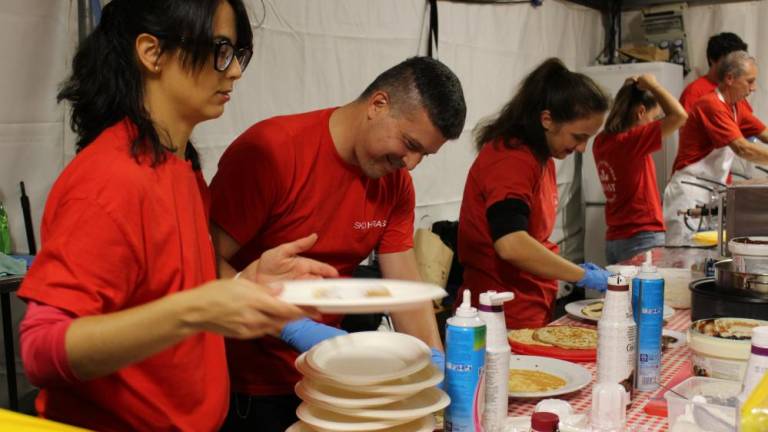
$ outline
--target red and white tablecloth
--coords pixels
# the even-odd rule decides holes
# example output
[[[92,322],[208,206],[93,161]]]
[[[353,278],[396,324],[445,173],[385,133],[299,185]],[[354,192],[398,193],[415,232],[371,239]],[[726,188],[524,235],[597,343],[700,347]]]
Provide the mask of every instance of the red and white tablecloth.
[[[651,397],[658,396],[659,390],[648,392],[635,392],[632,403],[627,412],[627,431],[666,431],[668,426],[666,417],[653,416],[644,412],[644,408]],[[663,353],[662,360],[661,383],[665,386],[684,366],[689,368],[689,350],[687,345],[676,348],[669,348]],[[592,373],[593,379],[590,385],[575,393],[556,397],[567,401],[571,404],[575,412],[589,414],[591,402],[591,391],[596,375],[596,362],[579,363]],[[690,310],[676,310],[675,314],[666,322],[665,328],[685,333],[691,322],[690,315]],[[528,416],[532,414],[538,399],[529,400],[523,399],[510,399],[509,416]],[[552,323],[559,325],[567,325],[587,327],[595,327],[594,323],[576,320],[565,316]]]

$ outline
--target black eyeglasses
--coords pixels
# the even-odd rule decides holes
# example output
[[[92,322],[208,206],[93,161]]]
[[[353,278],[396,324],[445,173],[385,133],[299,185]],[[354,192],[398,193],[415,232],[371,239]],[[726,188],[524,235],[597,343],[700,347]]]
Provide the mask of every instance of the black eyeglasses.
[[[214,66],[215,70],[222,72],[226,71],[231,64],[234,58],[237,58],[239,64],[242,72],[244,72],[253,54],[252,50],[248,48],[236,48],[230,41],[223,39],[218,41],[214,42]]]

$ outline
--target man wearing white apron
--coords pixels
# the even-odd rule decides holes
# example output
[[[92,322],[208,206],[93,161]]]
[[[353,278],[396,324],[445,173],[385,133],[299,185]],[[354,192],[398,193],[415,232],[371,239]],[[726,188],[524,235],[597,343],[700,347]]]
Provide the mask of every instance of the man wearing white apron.
[[[663,203],[667,246],[681,246],[690,245],[693,231],[685,225],[683,216],[677,213],[709,203],[711,194],[707,189],[684,183],[689,182],[712,188],[715,184],[700,180],[703,178],[725,184],[735,155],[757,163],[768,163],[768,147],[748,141],[744,136],[757,136],[761,142],[768,143],[768,132],[765,125],[746,108],[746,104],[738,104],[756,89],[757,66],[754,58],[744,51],[736,51],[729,54],[718,65],[718,88],[713,92],[703,96],[693,105],[687,122],[680,132],[679,146],[673,169],[673,174],[665,190]]]

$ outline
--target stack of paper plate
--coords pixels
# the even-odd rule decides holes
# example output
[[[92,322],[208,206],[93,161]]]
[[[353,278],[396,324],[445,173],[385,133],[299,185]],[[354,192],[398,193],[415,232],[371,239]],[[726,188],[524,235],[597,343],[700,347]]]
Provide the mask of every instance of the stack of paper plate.
[[[296,360],[296,367],[305,377],[295,387],[298,396],[304,401],[296,411],[300,421],[287,430],[292,432],[311,431],[377,431],[382,430],[403,432],[430,431],[434,429],[433,413],[446,407],[450,400],[444,392],[435,387],[443,378],[443,373],[431,364],[430,349],[421,341],[411,336],[390,332],[360,332],[338,337],[322,342]]]

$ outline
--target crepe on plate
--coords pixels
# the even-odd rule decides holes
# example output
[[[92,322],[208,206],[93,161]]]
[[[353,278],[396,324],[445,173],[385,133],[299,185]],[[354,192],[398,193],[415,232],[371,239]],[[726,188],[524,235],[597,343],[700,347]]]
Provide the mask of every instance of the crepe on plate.
[[[508,388],[510,393],[527,393],[548,391],[558,389],[566,385],[566,380],[552,374],[536,370],[522,369],[510,369]]]
[[[597,331],[593,329],[569,326],[552,326],[550,327],[543,327],[534,331],[533,336],[534,340],[566,349],[595,349],[597,346]]]
[[[598,301],[591,303],[581,309],[581,313],[585,316],[592,318],[599,319],[602,315],[604,303],[603,301]]]

